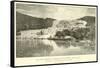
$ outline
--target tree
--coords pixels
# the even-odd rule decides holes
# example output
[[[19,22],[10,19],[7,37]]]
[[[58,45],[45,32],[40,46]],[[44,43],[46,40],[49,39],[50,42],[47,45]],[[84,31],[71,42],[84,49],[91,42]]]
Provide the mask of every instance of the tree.
[[[70,36],[71,35],[71,31],[67,29],[63,30],[62,32],[65,37],[66,35]]]
[[[72,36],[77,39],[82,40],[87,37],[88,31],[89,33],[89,28],[78,28],[77,30],[73,31],[73,35]]]
[[[60,31],[57,31],[55,35],[56,37],[60,38],[64,38],[65,35]]]

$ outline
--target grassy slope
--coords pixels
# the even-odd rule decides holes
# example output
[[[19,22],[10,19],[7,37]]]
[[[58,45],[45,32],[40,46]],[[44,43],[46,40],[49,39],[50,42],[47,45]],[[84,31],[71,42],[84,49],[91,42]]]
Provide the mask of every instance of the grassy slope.
[[[25,30],[34,29],[38,29],[47,28],[52,26],[53,22],[54,19],[48,18],[45,19],[41,18],[34,17],[23,14],[22,14],[18,12],[16,12],[16,27],[17,31]]]

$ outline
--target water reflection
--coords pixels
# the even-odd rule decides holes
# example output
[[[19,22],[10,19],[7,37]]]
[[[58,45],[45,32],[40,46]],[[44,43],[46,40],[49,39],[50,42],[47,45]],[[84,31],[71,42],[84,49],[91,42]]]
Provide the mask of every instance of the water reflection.
[[[43,40],[39,39],[31,39],[33,40],[29,39],[17,39],[16,44],[16,56],[19,57],[32,57],[47,56],[56,56],[61,55],[59,56],[70,55],[75,55],[90,54],[94,54],[95,52],[95,44],[94,43],[80,42],[70,41],[54,40],[56,41],[52,40],[42,39]]]
[[[17,40],[16,43],[17,41],[16,46],[16,56],[19,57],[29,57],[42,56],[46,56],[50,54],[50,53],[53,49],[53,47],[47,44],[45,44],[40,40],[32,40],[27,39],[23,40]]]

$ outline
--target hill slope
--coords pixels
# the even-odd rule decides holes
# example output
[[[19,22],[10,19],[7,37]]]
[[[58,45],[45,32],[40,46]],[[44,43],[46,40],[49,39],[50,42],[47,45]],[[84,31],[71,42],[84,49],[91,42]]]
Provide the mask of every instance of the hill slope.
[[[88,26],[92,25],[91,26],[95,25],[95,17],[93,16],[85,16],[83,17],[78,20],[83,20],[87,22],[87,26]]]
[[[35,29],[39,29],[51,27],[53,23],[54,19],[50,18],[44,18],[46,19],[34,17],[30,16],[17,12],[16,13],[16,30],[19,31],[24,30]]]

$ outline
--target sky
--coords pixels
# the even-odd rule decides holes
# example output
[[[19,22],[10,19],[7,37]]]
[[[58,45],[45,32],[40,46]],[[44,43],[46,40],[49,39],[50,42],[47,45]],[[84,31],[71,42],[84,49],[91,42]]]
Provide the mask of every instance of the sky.
[[[57,19],[60,20],[71,20],[79,18],[85,16],[96,16],[96,8],[95,7],[83,6],[68,5],[64,5],[50,4],[46,4],[32,3],[21,3],[17,2],[16,5],[16,11],[21,13],[35,17],[47,18],[46,17]]]

